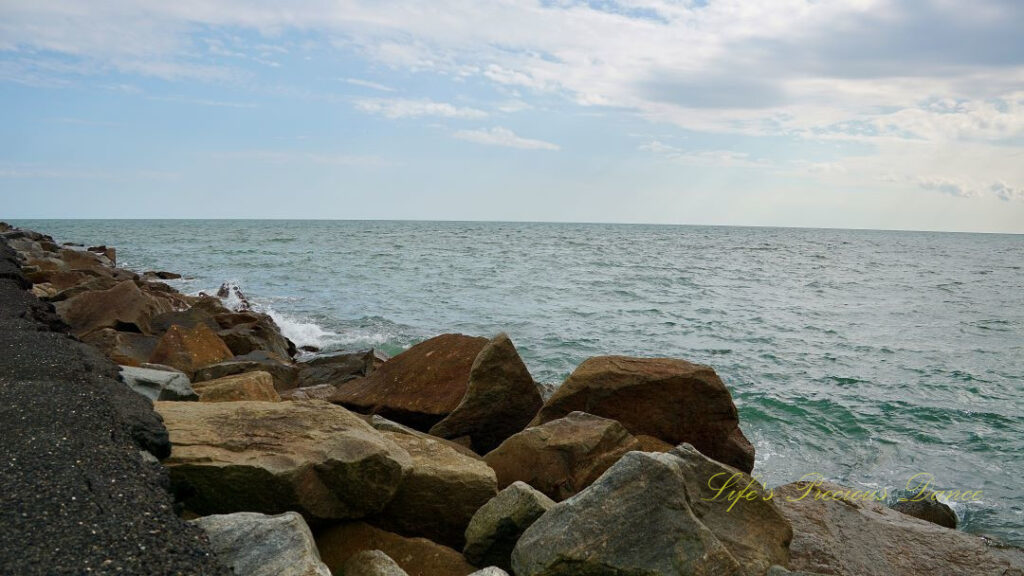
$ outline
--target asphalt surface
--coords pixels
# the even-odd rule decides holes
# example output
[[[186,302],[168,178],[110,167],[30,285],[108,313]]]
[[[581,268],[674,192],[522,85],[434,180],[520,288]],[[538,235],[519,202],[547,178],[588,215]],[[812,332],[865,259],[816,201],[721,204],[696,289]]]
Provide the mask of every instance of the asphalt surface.
[[[50,307],[30,294],[13,253],[0,238],[0,575],[122,574],[157,575],[174,574],[230,574],[211,553],[204,534],[175,515],[164,468],[143,458],[143,449],[162,457],[169,453],[167,433],[148,401],[117,381],[117,367],[94,349],[69,337]]]

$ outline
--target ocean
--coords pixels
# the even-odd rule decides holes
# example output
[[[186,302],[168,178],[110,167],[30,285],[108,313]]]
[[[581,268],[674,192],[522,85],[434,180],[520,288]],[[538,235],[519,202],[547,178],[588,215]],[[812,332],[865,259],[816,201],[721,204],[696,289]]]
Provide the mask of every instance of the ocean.
[[[187,276],[171,283],[184,292],[215,291],[223,282],[233,283],[260,308],[272,314],[292,340],[332,351],[376,347],[394,355],[419,340],[448,331],[488,336],[507,331],[537,381],[559,384],[586,357],[607,354],[677,357],[713,366],[729,387],[740,410],[741,426],[758,451],[754,475],[772,487],[813,473],[852,487],[901,491],[916,474],[930,474],[934,490],[982,491],[980,502],[953,503],[965,530],[1024,546],[1024,236],[890,231],[583,224],[351,221],[34,221],[13,221],[65,241],[116,246],[120,265],[136,270],[169,270]]]

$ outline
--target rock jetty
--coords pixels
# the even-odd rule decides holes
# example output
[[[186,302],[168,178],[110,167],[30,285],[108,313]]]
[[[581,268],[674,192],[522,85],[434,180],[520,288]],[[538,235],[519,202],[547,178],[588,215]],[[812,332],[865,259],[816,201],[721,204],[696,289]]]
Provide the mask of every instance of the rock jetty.
[[[0,223],[0,518],[0,574],[227,574],[305,576],[632,576],[833,574],[838,575],[1024,575],[1024,551],[953,529],[956,515],[935,505],[889,509],[880,504],[812,496],[843,489],[826,483],[765,488],[751,478],[755,452],[742,431],[731,393],[712,368],[678,359],[605,356],[588,359],[555,391],[534,381],[508,334],[487,337],[442,333],[389,359],[373,349],[302,355],[269,316],[231,284],[211,294],[186,295],[174,288],[178,273],[121,269],[113,247],[59,244],[50,236]],[[727,478],[742,495],[721,488]]]

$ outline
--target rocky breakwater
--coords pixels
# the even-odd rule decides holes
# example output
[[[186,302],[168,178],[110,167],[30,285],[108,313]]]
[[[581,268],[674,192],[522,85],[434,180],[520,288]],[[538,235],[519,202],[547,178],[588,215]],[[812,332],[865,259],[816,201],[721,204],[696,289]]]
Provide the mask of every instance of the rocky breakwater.
[[[675,359],[607,356],[586,360],[546,402],[507,334],[488,339],[450,333],[429,339],[386,361],[367,350],[297,361],[294,347],[267,316],[245,309],[231,310],[216,296],[180,294],[161,281],[173,274],[139,274],[114,267],[114,251],[65,249],[48,240],[21,236],[21,254],[13,282],[35,324],[63,326],[122,364],[123,383],[116,382],[117,369],[93,350],[65,336],[65,342],[96,357],[107,386],[132,399],[139,424],[117,427],[163,461],[139,469],[169,480],[151,498],[165,504],[162,513],[203,552],[184,573],[217,573],[217,563],[251,575],[557,576],[564,575],[613,576],[839,574],[1023,574],[1024,556],[1019,549],[991,546],[983,539],[876,506],[858,506],[827,498],[783,499],[805,487],[789,486],[772,491],[750,477],[755,452],[743,434],[730,393],[712,368]],[[24,464],[17,482],[42,481]],[[107,492],[107,500],[128,508],[134,501]],[[12,549],[19,544],[5,531],[3,547]],[[12,413],[3,425],[25,427]],[[189,525],[169,514],[172,505]],[[57,306],[37,301],[28,289]],[[124,573],[164,573],[131,569]],[[25,509],[14,500],[8,509]]]

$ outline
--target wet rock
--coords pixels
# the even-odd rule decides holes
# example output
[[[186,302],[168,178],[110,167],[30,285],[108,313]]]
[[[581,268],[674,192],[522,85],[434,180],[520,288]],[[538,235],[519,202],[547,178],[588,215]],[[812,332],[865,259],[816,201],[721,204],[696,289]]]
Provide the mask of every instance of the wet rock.
[[[513,436],[484,457],[497,476],[499,488],[504,488],[517,481],[525,482],[556,500],[563,500],[581,491],[592,483],[627,452],[652,447],[643,444],[616,421],[580,412],[574,412],[564,417],[542,425],[529,428]],[[668,450],[673,447],[664,445]]]
[[[476,566],[496,566],[506,570],[511,570],[511,554],[517,542],[527,528],[555,504],[550,498],[522,482],[514,482],[489,501],[475,513],[465,533],[466,544],[462,551],[467,560]]]
[[[344,565],[342,572],[345,576],[409,576],[406,572],[393,560],[383,552],[379,550],[365,550],[352,555]]]
[[[344,382],[369,375],[379,363],[377,354],[373,349],[351,353],[344,353],[321,356],[305,361],[297,363],[299,370],[299,387],[307,387],[329,384],[335,387]]]
[[[296,388],[298,378],[298,369],[292,364],[283,361],[262,351],[257,351],[241,356],[236,356],[226,361],[204,367],[196,371],[193,380],[199,382],[247,372],[262,371],[269,373],[273,378],[275,388],[279,393]]]
[[[199,324],[189,330],[173,324],[161,338],[149,359],[150,363],[157,363],[171,366],[184,372],[189,375],[193,375],[200,369],[223,361],[232,358],[232,353],[218,336],[204,324]]]
[[[257,321],[236,325],[230,328],[220,330],[218,334],[225,342],[235,355],[244,355],[256,351],[263,351],[284,360],[290,359],[296,352],[294,344],[281,334],[280,330],[271,318],[266,315],[259,315]]]
[[[194,388],[201,402],[265,401],[270,402],[280,402],[281,398],[274,389],[273,379],[269,373],[260,371],[254,371],[196,383]]]
[[[925,491],[924,493],[911,495],[894,503],[891,508],[899,512],[951,529],[956,529],[958,521],[955,512],[947,505],[939,501],[933,491]]]
[[[384,527],[406,535],[427,537],[434,541],[460,549],[464,542],[465,531],[475,512],[497,494],[497,483],[494,472],[486,463],[476,457],[466,455],[465,450],[457,450],[449,443],[418,432],[409,433],[403,430],[384,430],[383,435],[405,449],[412,459],[412,468],[403,479],[395,495],[376,521]]]
[[[342,383],[331,401],[360,412],[378,414],[387,418],[425,431],[451,413],[461,402],[468,388],[469,376],[475,358],[487,343],[488,339],[455,334],[445,334],[430,339],[414,346],[383,364],[369,376]]]
[[[594,576],[651,576],[687,574],[732,575],[764,574],[772,564],[786,565],[792,530],[782,514],[749,476],[705,457],[689,445],[683,445],[670,453],[628,453],[587,490],[553,507],[526,530],[512,554],[512,566],[517,576],[550,576],[588,574]],[[755,498],[742,501],[730,510],[727,498],[716,498],[708,480],[735,476],[742,487],[751,485]]]
[[[58,314],[72,329],[77,337],[102,328],[113,328],[117,330],[151,334],[150,320],[153,316],[170,310],[170,306],[166,302],[143,293],[132,281],[123,281],[108,290],[87,292],[57,303],[55,307]]]
[[[120,372],[121,378],[132,390],[153,401],[194,401],[198,399],[198,395],[193,390],[188,378],[184,373],[177,371],[158,370],[128,366],[120,366]]]
[[[164,271],[147,271],[143,274],[143,278],[154,278],[164,280],[180,279],[182,276],[176,273]]]
[[[331,576],[329,569],[321,562],[312,533],[300,514],[293,512],[272,516],[256,513],[240,513],[207,516],[190,521],[205,532],[215,553],[220,561],[234,570],[235,574],[250,576]]]
[[[369,550],[380,550],[386,554],[411,576],[466,576],[477,570],[456,551],[424,538],[408,538],[372,526],[362,522],[354,522],[331,527],[320,533],[317,538],[317,544],[322,558],[335,574],[344,574],[342,570],[348,560],[356,553]]]
[[[480,454],[488,453],[510,436],[522,430],[536,415],[542,404],[541,396],[528,370],[508,336],[503,333],[493,339],[479,352],[471,368],[466,394],[454,411],[430,429],[432,435],[447,438],[469,437],[473,449]]]
[[[207,403],[156,402],[155,407],[163,418],[172,443],[172,454],[166,461],[176,493],[188,509],[200,514],[248,511],[276,514],[291,510],[299,511],[308,519],[340,519],[359,518],[380,512],[392,498],[411,466],[411,459],[405,451],[347,410],[324,402],[247,402]]]
[[[947,528],[891,510],[863,493],[855,494],[853,489],[826,482],[796,482],[775,489],[775,502],[791,523],[794,531],[789,569],[830,574],[854,574],[866,576],[907,576],[925,574],[990,575],[1024,574],[1024,550],[993,545],[983,538]]]
[[[709,457],[747,472],[752,471],[755,450],[739,429],[737,411],[729,392],[712,368],[676,359],[606,356],[591,358],[583,362],[545,404],[531,425],[543,424],[577,410],[619,421],[633,434],[653,436],[670,444],[689,443]]]

